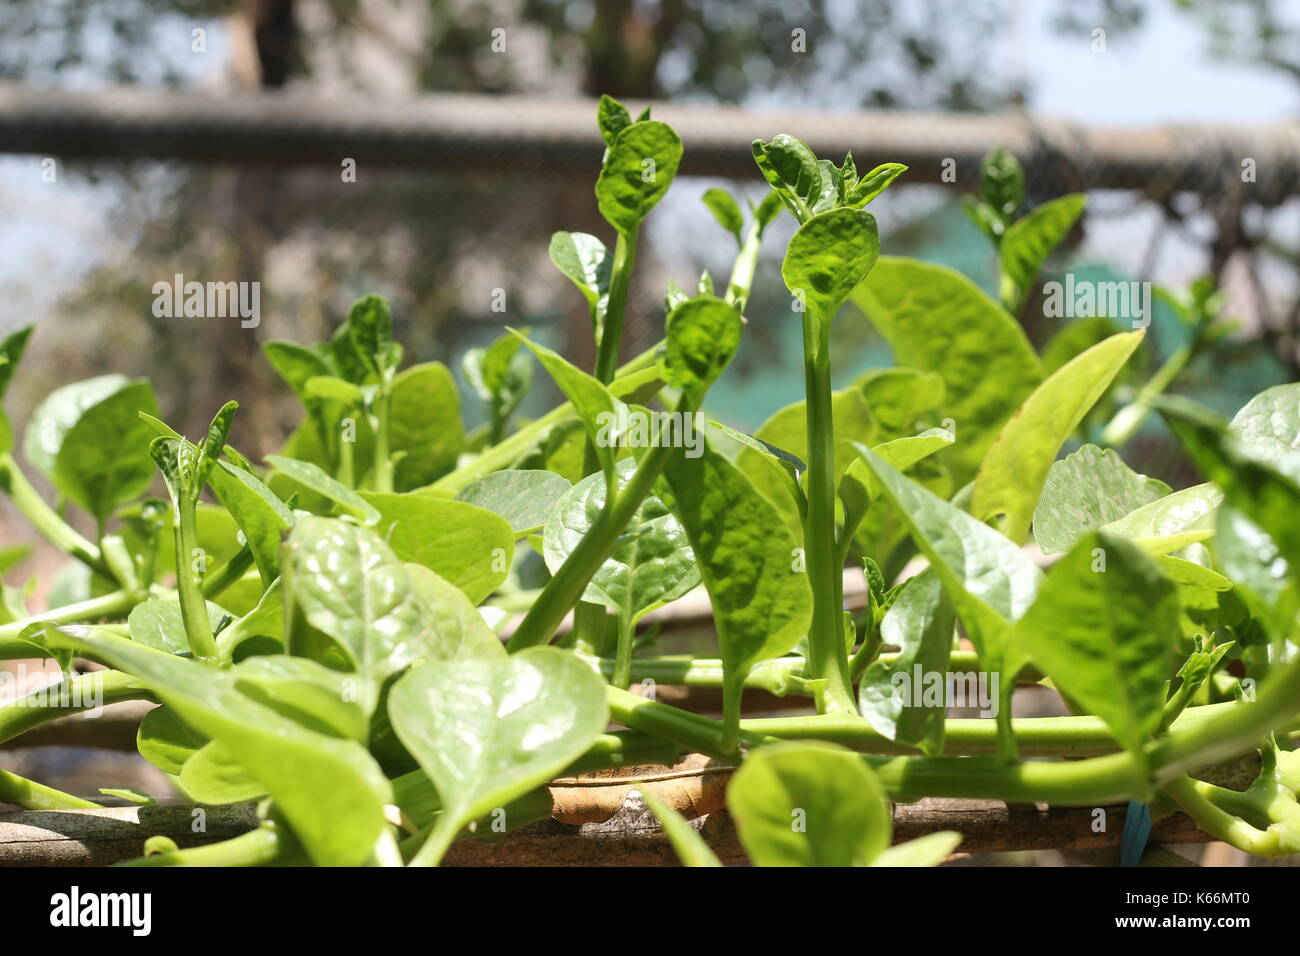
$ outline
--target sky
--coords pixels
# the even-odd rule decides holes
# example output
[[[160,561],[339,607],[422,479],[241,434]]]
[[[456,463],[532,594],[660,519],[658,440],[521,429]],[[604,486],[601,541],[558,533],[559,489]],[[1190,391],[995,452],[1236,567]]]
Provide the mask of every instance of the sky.
[[[1002,41],[1003,70],[1011,76],[1026,75],[1032,79],[1031,108],[1041,115],[1101,125],[1122,126],[1155,123],[1262,123],[1294,120],[1300,112],[1300,85],[1275,72],[1208,59],[1204,34],[1194,21],[1174,10],[1169,2],[1148,3],[1147,21],[1141,30],[1122,35],[1107,34],[1106,53],[1091,52],[1092,35],[1064,36],[1052,29],[1049,21],[1052,4],[1036,0],[1009,0],[1011,29]],[[1300,14],[1300,3],[1292,6]]]

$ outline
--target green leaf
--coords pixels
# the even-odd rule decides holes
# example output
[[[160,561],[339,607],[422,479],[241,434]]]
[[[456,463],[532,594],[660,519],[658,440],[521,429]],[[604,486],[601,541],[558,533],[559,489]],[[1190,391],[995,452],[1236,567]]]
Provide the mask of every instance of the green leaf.
[[[201,748],[185,763],[180,774],[180,785],[193,802],[211,805],[220,805],[258,799],[266,794],[266,788],[248,773],[231,750],[220,742],[212,741]]]
[[[1170,644],[1179,631],[1176,589],[1155,564],[1130,542],[1104,533],[1090,532],[1053,568],[1033,605],[1017,625],[1016,638],[1024,643],[1036,664],[1051,676],[1056,686],[1088,712],[1103,718],[1116,740],[1142,762],[1142,748],[1160,723],[1171,662]]]
[[[733,776],[727,791],[727,804],[736,822],[739,838],[751,861],[757,866],[867,866],[889,846],[892,832],[891,809],[884,790],[861,756],[838,746],[801,743],[780,743],[765,746],[752,753]]]
[[[784,206],[780,193],[771,189],[757,205],[749,202],[752,214],[761,234],[780,214]]]
[[[1149,554],[1168,553],[1209,537],[1214,533],[1216,511],[1223,498],[1223,492],[1215,485],[1206,483],[1175,492],[1140,507],[1121,518],[1102,525],[1101,530],[1111,535],[1131,540]]]
[[[1041,380],[1040,362],[1018,323],[968,279],[951,269],[907,259],[881,257],[868,280],[855,291],[852,297],[889,344],[896,364],[939,374],[947,387],[941,413],[954,421],[957,444],[946,456],[956,469],[955,480],[960,486],[971,477],[1003,424]]]
[[[782,266],[782,276],[786,286],[800,301],[816,324],[828,323],[853,291],[871,270],[879,255],[879,240],[875,218],[868,212],[839,207],[817,215],[803,223],[790,241]]]
[[[137,411],[157,413],[158,408],[152,387],[144,380],[124,384],[110,395],[84,409],[64,433],[54,460],[52,479],[59,492],[104,522],[117,506],[144,493],[153,479],[154,467],[148,449],[153,429],[138,417]]]
[[[1057,453],[1142,341],[1144,331],[1118,334],[1083,353],[1048,378],[1029,397],[1003,429],[978,470],[971,511],[980,520],[1001,516],[1005,535],[1018,545],[1026,539],[1041,490]]]
[[[208,742],[209,738],[190,727],[171,706],[163,705],[148,711],[142,720],[137,732],[137,750],[144,759],[167,774],[178,775],[188,759]]]
[[[3,398],[19,362],[23,354],[34,327],[29,325],[21,328],[0,339],[0,398]]]
[[[876,167],[862,177],[852,189],[848,191],[844,198],[845,204],[857,208],[861,208],[868,204],[888,187],[896,179],[909,168],[905,165],[896,163],[887,163]]]
[[[537,646],[507,657],[470,659],[416,666],[395,684],[389,696],[389,717],[400,740],[419,762],[438,790],[443,813],[417,861],[436,864],[457,832],[469,822],[547,782],[585,752],[606,727],[608,716],[604,681],[570,652]]]
[[[955,618],[951,602],[944,595],[938,575],[931,568],[905,583],[879,623],[882,642],[900,648],[893,661],[875,660],[868,668],[859,687],[860,711],[874,729],[888,739],[916,746],[929,756],[942,755],[947,705],[947,670],[954,637]]]
[[[467,486],[455,495],[456,499],[497,514],[509,522],[517,539],[542,528],[557,503],[571,486],[565,478],[549,471],[524,469],[510,469],[489,474]]]
[[[753,140],[752,151],[757,165],[769,183],[801,224],[810,217],[812,207],[821,195],[822,175],[817,158],[807,144],[788,134],[778,134],[769,142]]]
[[[1163,398],[1157,406],[1202,472],[1223,491],[1213,504],[1223,499],[1272,536],[1293,577],[1300,579],[1300,523],[1295,520],[1300,510],[1300,457],[1282,456],[1270,461],[1257,455],[1254,450],[1262,445],[1264,456],[1277,449],[1257,440],[1252,448],[1244,447],[1213,414],[1185,399]],[[1205,514],[1209,521],[1212,528],[1214,516]]]
[[[1068,234],[1082,213],[1086,202],[1085,194],[1070,194],[1040,205],[1005,229],[999,249],[999,256],[1003,272],[1015,285],[1018,292],[1016,305],[1033,282],[1048,255]]]
[[[125,800],[136,805],[143,806],[156,805],[157,801],[151,796],[126,788],[98,788],[101,794]]]
[[[910,533],[935,570],[987,669],[1007,671],[1012,677],[1019,652],[1006,643],[1007,626],[1021,616],[1032,603],[1042,580],[1042,572],[1019,547],[995,530],[908,479],[872,451],[860,446],[858,451],[909,528]]]
[[[721,863],[696,829],[660,797],[651,791],[641,791],[641,798],[658,820],[683,865],[689,867],[722,867]]]
[[[482,615],[462,590],[422,565],[407,563],[412,590],[424,605],[424,626],[433,636],[434,646],[429,655],[448,660],[475,657],[504,656],[504,644],[488,626]]]
[[[369,720],[358,697],[355,677],[304,658],[278,654],[249,657],[231,670],[241,692],[312,730],[335,737],[366,743],[369,733]]]
[[[553,234],[549,246],[549,255],[555,267],[575,285],[587,301],[599,342],[607,309],[612,272],[612,255],[597,237],[588,234],[561,231]]]
[[[666,321],[666,344],[657,361],[667,385],[685,391],[692,398],[692,405],[697,407],[706,392],[727,367],[740,343],[742,324],[740,313],[729,303],[711,296],[701,296],[684,301],[671,310]]]
[[[336,503],[342,511],[372,525],[379,521],[379,514],[361,495],[327,474],[318,466],[311,463],[278,455],[269,455],[265,458],[276,470],[294,481]]]
[[[263,351],[270,364],[301,400],[307,398],[307,383],[315,377],[332,376],[330,367],[318,352],[294,343],[283,341],[271,341],[263,344]]]
[[[1113,450],[1087,444],[1072,454],[1052,464],[1034,513],[1033,530],[1035,540],[1045,554],[1067,552],[1081,536],[1122,518],[1137,509],[1169,494],[1171,489],[1164,482],[1133,472]]]
[[[343,405],[350,408],[362,406],[366,397],[361,387],[340,377],[329,375],[318,375],[310,378],[305,382],[302,394],[304,399],[315,399],[339,402]]]
[[[732,196],[724,189],[716,187],[706,190],[702,197],[702,201],[711,212],[718,223],[723,229],[735,236],[738,242],[743,242],[743,234],[744,220],[740,208]]]
[[[135,606],[130,612],[127,622],[132,641],[174,655],[191,655],[191,647],[184,625],[180,605],[177,599],[154,597]],[[210,624],[215,629],[226,615],[225,610],[208,601],[207,607]]]
[[[441,498],[419,493],[395,494],[364,492],[360,496],[379,515],[375,528],[401,560],[423,565],[459,588],[477,605],[498,588],[507,576],[514,551],[515,534],[507,519],[485,509],[462,501]]]
[[[447,644],[434,629],[435,620],[427,599],[442,594],[435,581],[421,580],[378,535],[368,529],[334,519],[312,517],[300,521],[288,538],[284,568],[288,650],[296,655],[320,659],[318,634],[330,639],[363,681],[357,696],[367,714],[373,712],[383,680],[422,658],[443,659],[454,655],[463,643],[463,627],[447,635]]]
[[[228,748],[243,767],[267,790],[317,865],[348,866],[364,863],[386,825],[383,806],[391,801],[390,787],[373,760],[361,745],[313,732],[237,691],[234,674],[152,650],[94,628],[70,627],[49,636],[50,643],[86,653],[138,676],[191,727]]]
[[[598,206],[602,216],[619,232],[626,235],[635,230],[668,189],[675,177],[682,154],[681,139],[672,128],[660,121],[638,122],[624,128],[610,145],[595,187]]]
[[[386,371],[395,371],[401,360],[401,346],[393,341],[391,312],[388,300],[376,295],[367,295],[357,300],[351,307],[348,318],[338,331],[333,342],[335,353],[344,369],[363,368],[367,375],[381,376]],[[361,384],[364,379],[355,377],[355,371],[352,376],[355,384]]]
[[[870,865],[874,867],[930,867],[937,866],[950,856],[962,840],[962,835],[954,831],[938,831],[903,843],[888,847],[877,856]]]
[[[460,401],[454,378],[447,367],[435,361],[411,366],[397,374],[393,382],[388,422],[390,449],[397,458],[394,468],[394,486],[396,491],[406,491],[427,485],[453,469],[464,446],[464,431],[460,416]]]
[[[892,438],[914,432],[919,417],[936,411],[942,406],[946,392],[944,381],[938,374],[915,369],[895,367],[868,371],[855,380],[853,387],[860,391],[872,416]]]
[[[279,575],[279,553],[283,534],[293,527],[294,517],[288,506],[252,473],[222,460],[209,476],[209,482],[217,498],[238,524],[251,550],[264,587],[268,587]]]
[[[852,533],[881,492],[881,487],[862,460],[855,457],[843,474],[837,492],[845,511],[845,527]],[[942,429],[929,429],[919,435],[897,439],[874,446],[871,450],[899,471],[905,471],[917,462],[953,444],[953,437]]]
[[[1272,537],[1260,527],[1233,508],[1220,508],[1217,517],[1214,551],[1221,569],[1244,596],[1254,615],[1263,620],[1270,635],[1280,640],[1291,633],[1300,605],[1300,594],[1291,575],[1289,566]]]
[[[1227,429],[1252,456],[1270,462],[1275,462],[1300,450],[1300,383],[1291,383],[1273,387],[1260,392],[1238,411]]]
[[[627,109],[621,102],[607,95],[602,95],[598,103],[597,114],[598,127],[607,147],[612,147],[619,133],[632,124],[632,119]]]
[[[520,335],[524,343],[533,353],[571,403],[582,422],[593,445],[607,480],[612,481],[616,447],[602,437],[608,433],[609,423],[617,418],[616,409],[621,404],[599,380],[578,369],[557,353]]]
[[[982,198],[1004,222],[1009,221],[1023,203],[1025,190],[1023,172],[1015,156],[999,145],[982,158],[980,171]]]
[[[606,607],[629,626],[654,609],[679,597],[696,585],[700,579],[688,537],[680,522],[656,494],[649,494],[629,522],[614,553],[600,565],[585,589],[582,600]],[[543,555],[548,568],[554,575],[590,530],[605,508],[608,493],[602,475],[594,474],[575,484],[550,513],[543,536]],[[631,457],[617,463],[618,491],[625,487],[637,465]]]
[[[745,674],[758,662],[785,654],[806,634],[812,616],[812,597],[807,574],[795,568],[796,540],[779,519],[772,505],[757,491],[742,472],[705,443],[700,457],[690,458],[680,451],[671,457],[663,473],[672,493],[669,503],[686,531],[712,604],[724,674],[724,695],[734,702],[736,715]]]
[[[51,479],[55,469],[55,460],[66,435],[86,410],[125,388],[137,383],[121,375],[111,374],[89,379],[64,386],[50,393],[31,415],[24,436],[24,452],[30,464]]]
[[[253,606],[244,614],[224,629],[217,637],[218,646],[224,656],[230,656],[244,641],[258,637],[270,638],[283,646],[285,634],[283,608],[282,580],[277,577],[260,595]],[[229,601],[233,588],[222,595],[223,600]]]

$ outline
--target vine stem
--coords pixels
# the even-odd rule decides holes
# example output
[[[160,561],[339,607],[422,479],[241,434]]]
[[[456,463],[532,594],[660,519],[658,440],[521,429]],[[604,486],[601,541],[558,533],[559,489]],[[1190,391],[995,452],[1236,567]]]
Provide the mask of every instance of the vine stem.
[[[37,647],[19,639],[19,635],[29,626],[43,622],[59,625],[82,623],[123,616],[148,597],[148,593],[119,590],[102,596],[68,605],[0,626],[0,659],[23,659],[43,656]]]
[[[0,455],[0,486],[40,534],[59,549],[105,575],[109,574],[100,549],[65,522],[45,501],[30,483],[9,452]]]
[[[624,530],[646,497],[676,449],[667,444],[661,444],[649,449],[622,490],[609,499],[577,546],[543,589],[508,643],[509,652],[548,643],[566,614],[578,603],[588,583],[604,561],[613,553]],[[676,409],[679,414],[690,414],[689,401],[684,393]]]
[[[1294,718],[1295,703],[1300,697],[1300,661],[1298,657],[1263,685],[1255,702],[1233,704],[1215,713],[1213,719],[1179,720],[1169,734],[1150,743],[1141,759],[1127,752],[1063,762],[1007,761],[999,756],[934,757],[863,755],[890,794],[905,802],[928,796],[1082,805],[1134,798],[1134,784],[1147,768],[1161,786],[1190,770],[1225,760],[1254,749],[1263,735]],[[611,687],[606,692],[612,718],[625,726],[674,741],[682,746],[725,759],[730,757],[721,723]],[[743,721],[739,738],[743,747],[754,747],[780,739],[766,727]],[[814,722],[828,718],[791,718],[786,728],[794,728],[796,720],[820,739],[826,739],[826,729]]]
[[[842,566],[838,564],[835,517],[835,459],[829,359],[829,322],[805,311],[804,332],[808,452],[808,506],[805,524],[805,545],[813,598],[813,615],[808,644],[808,668],[810,679],[824,681],[818,700],[818,711],[830,713],[856,713],[843,632]]]
[[[611,270],[609,297],[600,338],[593,376],[606,385],[615,377],[628,296],[637,253],[639,227],[634,227],[626,234],[620,232],[617,237]]]
[[[25,696],[0,706],[0,744],[48,721],[124,701],[156,699],[149,691],[141,686],[137,678],[121,671],[104,670],[80,675],[31,692]],[[63,701],[74,701],[77,703],[64,705]]]
[[[160,853],[127,861],[117,865],[124,867],[162,867],[166,866],[197,867],[237,867],[254,866],[287,861],[279,859],[284,852],[281,838],[275,829],[263,826],[234,838],[209,845],[184,849],[169,853]]]
[[[390,446],[390,432],[392,375],[386,370],[379,386],[380,392],[375,403],[375,412],[372,424],[375,437],[374,444],[374,488],[379,493],[392,493],[394,489],[394,472]]]
[[[216,662],[219,656],[203,590],[205,554],[197,564],[192,552],[197,549],[198,536],[196,519],[197,493],[191,496],[188,489],[181,489],[181,493],[177,495],[175,527],[176,537],[176,578],[183,623],[193,654],[198,661]]]

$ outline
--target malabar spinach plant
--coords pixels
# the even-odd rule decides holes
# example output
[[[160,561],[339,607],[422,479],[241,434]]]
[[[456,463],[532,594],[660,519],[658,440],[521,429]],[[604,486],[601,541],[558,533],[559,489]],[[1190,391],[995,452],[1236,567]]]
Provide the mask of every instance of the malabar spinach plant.
[[[604,770],[638,785],[685,864],[715,866],[719,858],[680,811],[702,809],[654,788],[644,772],[698,753],[732,775],[724,798],[755,865],[936,865],[962,838],[948,831],[892,847],[891,803],[933,796],[1092,806],[1130,799],[1190,814],[1207,833],[1262,856],[1299,851],[1300,659],[1294,654],[1300,591],[1300,384],[1270,388],[1226,422],[1186,399],[1165,398],[1166,374],[1135,403],[1166,420],[1207,480],[1180,491],[1131,469],[1112,448],[1079,442],[1087,418],[1144,342],[1142,331],[1105,335],[1061,357],[1037,355],[1015,319],[1046,256],[1080,214],[1082,197],[1063,197],[1021,216],[1023,179],[1004,153],[987,160],[972,215],[998,246],[1003,280],[997,301],[955,271],[885,256],[869,204],[905,170],[888,162],[859,175],[852,155],[835,165],[789,134],[753,143],[758,202],[709,189],[703,203],[738,249],[721,295],[709,277],[667,290],[661,343],[619,365],[642,225],[675,179],[683,145],[671,127],[602,98],[597,119],[606,150],[593,196],[613,235],[555,234],[549,256],[586,303],[597,350],[593,369],[580,369],[520,327],[466,356],[462,370],[488,421],[466,433],[454,376],[437,361],[405,366],[385,300],[363,297],[326,343],[268,342],[265,355],[303,406],[302,424],[263,462],[242,455],[236,403],[226,404],[194,441],[167,425],[149,384],[110,374],[54,390],[21,431],[25,458],[56,490],[49,504],[15,457],[16,430],[0,415],[0,486],[39,534],[70,558],[42,611],[27,607],[30,590],[5,584],[0,601],[0,658],[55,657],[67,671],[59,690],[0,704],[0,741],[14,738],[95,701],[156,701],[139,728],[138,749],[193,804],[257,803],[259,826],[232,840],[182,849],[165,833],[146,842],[132,865],[436,865],[464,841],[484,840],[559,811],[551,782]],[[710,391],[741,346],[753,283],[772,280],[759,255],[768,226],[788,211],[795,227],[778,269],[803,337],[805,396],[749,434],[708,418]],[[832,361],[836,325],[867,322],[890,344],[897,365],[849,376]],[[654,615],[692,605],[706,608],[716,652],[657,654]],[[0,772],[0,800],[29,808],[93,808],[93,800]],[[1072,715],[1026,721],[1011,718],[1013,688],[1038,681],[1059,691]],[[722,719],[655,699],[644,687],[720,688]],[[1259,751],[1259,774],[1245,791],[1206,782],[1203,768]],[[567,401],[530,422],[515,415],[539,365]],[[984,718],[948,718],[951,678],[987,685]],[[816,714],[746,718],[746,691],[789,697]],[[0,341],[0,391],[20,372],[28,329]],[[1197,327],[1215,328],[1214,297],[1200,285],[1182,305]],[[0,552],[8,571],[26,552]]]

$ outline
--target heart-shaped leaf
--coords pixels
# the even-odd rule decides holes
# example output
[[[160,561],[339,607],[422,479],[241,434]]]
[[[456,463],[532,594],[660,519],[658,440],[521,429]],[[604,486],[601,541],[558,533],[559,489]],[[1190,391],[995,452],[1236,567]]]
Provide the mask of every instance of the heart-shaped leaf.
[[[763,747],[751,754],[732,778],[727,791],[727,805],[736,822],[739,838],[752,862],[759,866],[867,866],[890,845],[892,826],[890,805],[881,785],[861,756],[839,746],[798,743],[781,743]]]
[[[608,719],[604,681],[571,653],[554,648],[536,646],[510,656],[421,664],[394,684],[387,706],[394,731],[437,787],[443,813],[413,864],[436,865],[461,828],[472,820],[515,799],[551,779],[582,754],[604,730]]]
[[[1045,554],[1067,552],[1081,536],[1122,518],[1141,507],[1170,494],[1170,488],[1164,482],[1133,472],[1114,451],[1087,444],[1072,454],[1052,464],[1034,513],[1033,530],[1035,540]]]

